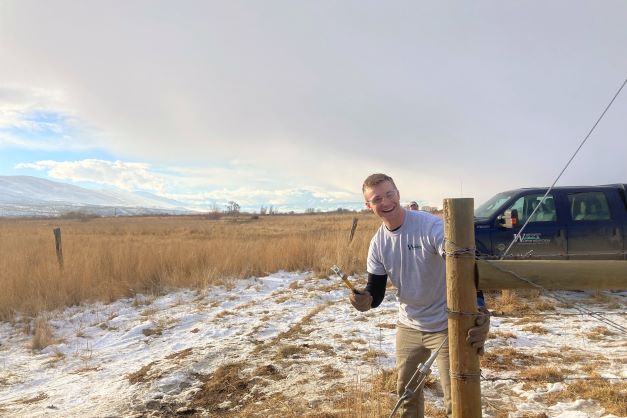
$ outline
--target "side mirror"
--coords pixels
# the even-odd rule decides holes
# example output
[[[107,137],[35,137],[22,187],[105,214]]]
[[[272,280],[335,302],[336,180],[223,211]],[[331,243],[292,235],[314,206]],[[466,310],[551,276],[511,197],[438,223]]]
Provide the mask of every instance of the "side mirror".
[[[518,213],[517,209],[509,209],[504,212],[505,213],[497,218],[499,223],[503,228],[510,229],[518,225],[519,218],[518,217]]]

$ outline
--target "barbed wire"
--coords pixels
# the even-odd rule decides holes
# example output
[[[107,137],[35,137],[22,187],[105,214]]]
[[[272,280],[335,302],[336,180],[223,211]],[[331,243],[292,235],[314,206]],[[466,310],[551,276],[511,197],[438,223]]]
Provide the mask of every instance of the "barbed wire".
[[[475,247],[463,247],[459,245],[453,241],[445,238],[444,243],[445,251],[444,249],[443,255],[450,257],[458,257],[462,255],[471,255],[476,258],[477,251]],[[446,243],[449,243],[456,248],[452,251],[446,251]]]
[[[533,313],[529,315],[514,315],[510,314],[504,315],[498,312],[492,312],[491,316],[496,317],[500,317],[505,316],[513,318],[521,318],[527,316],[549,317],[560,316],[584,316],[589,315],[589,313],[577,312],[565,312],[545,313],[541,312],[537,313]],[[627,316],[627,312],[621,311],[623,312],[605,312],[607,311],[600,312],[592,311],[595,315],[614,316]]]
[[[583,252],[561,253],[550,253],[536,254],[531,250],[524,254],[499,255],[495,255],[484,253],[477,251],[475,254],[477,259],[486,260],[500,260],[511,259],[530,260],[547,258],[548,259],[566,259],[570,257],[579,257],[588,256],[592,257],[597,256],[623,256],[627,255],[627,251],[613,251],[607,252],[603,251],[593,252]]]
[[[485,377],[482,373],[481,378],[482,381],[503,381],[526,382],[532,381],[539,382],[551,382],[552,380],[544,378],[538,377]],[[627,377],[600,377],[582,376],[580,377],[563,377],[555,380],[562,381],[616,381],[620,382],[627,381]]]

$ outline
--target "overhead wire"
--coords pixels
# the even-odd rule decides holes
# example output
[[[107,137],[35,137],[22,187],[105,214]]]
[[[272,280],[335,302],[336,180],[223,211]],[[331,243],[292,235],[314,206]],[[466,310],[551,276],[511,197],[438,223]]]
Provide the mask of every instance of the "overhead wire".
[[[585,137],[556,178],[552,184],[547,190],[540,201],[540,203],[536,206],[519,231],[515,234],[513,239],[502,255],[503,257],[508,254],[508,253],[515,243],[519,240],[525,228],[536,212],[541,206],[544,201],[557,182],[561,177],[570,164],[594,131],[597,126],[612,105],[627,83],[627,78],[625,80],[610,101]]]
[[[521,239],[522,233],[530,221],[535,213],[540,207],[555,185],[594,131],[623,89],[627,83],[627,79],[625,79],[587,134],[583,139],[577,148],[543,196],[538,205],[534,209],[521,228],[515,235],[511,242],[499,259],[502,260],[506,257],[515,243]],[[540,289],[553,298],[560,302],[571,306],[575,309],[607,325],[620,331],[627,335],[627,327],[610,320],[595,312],[571,302],[566,301],[555,293],[548,290],[529,279],[521,276],[514,272],[502,268],[498,266],[486,259],[486,261],[499,270],[510,274],[518,279],[526,282],[536,288]],[[612,253],[612,255],[617,255],[621,253]],[[593,255],[601,255],[599,254],[590,254]]]

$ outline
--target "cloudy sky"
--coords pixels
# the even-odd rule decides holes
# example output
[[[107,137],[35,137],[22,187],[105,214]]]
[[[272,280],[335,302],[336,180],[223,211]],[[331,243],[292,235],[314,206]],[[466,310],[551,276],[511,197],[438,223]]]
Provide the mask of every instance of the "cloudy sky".
[[[395,178],[403,200],[441,206],[443,197],[475,197],[477,205],[500,190],[551,184],[627,77],[627,3],[623,1],[432,1],[154,1],[62,1],[0,0],[0,175],[32,175],[94,188],[111,187],[145,191],[199,205],[221,204],[234,199],[245,209],[271,205],[286,209],[362,207],[361,182],[371,172],[385,172]],[[627,181],[627,92],[625,88],[557,185],[597,184]]]

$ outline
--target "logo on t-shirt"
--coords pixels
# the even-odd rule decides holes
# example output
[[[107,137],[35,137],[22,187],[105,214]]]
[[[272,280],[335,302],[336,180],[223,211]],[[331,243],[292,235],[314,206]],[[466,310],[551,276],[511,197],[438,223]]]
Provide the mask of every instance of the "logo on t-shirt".
[[[422,246],[421,245],[407,244],[408,250],[410,251],[417,250],[421,250],[422,248]]]

